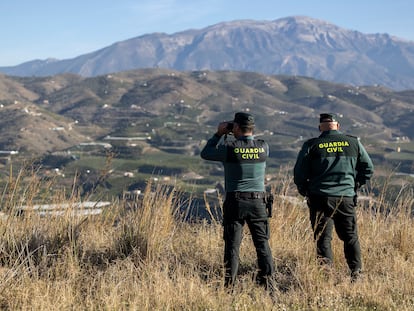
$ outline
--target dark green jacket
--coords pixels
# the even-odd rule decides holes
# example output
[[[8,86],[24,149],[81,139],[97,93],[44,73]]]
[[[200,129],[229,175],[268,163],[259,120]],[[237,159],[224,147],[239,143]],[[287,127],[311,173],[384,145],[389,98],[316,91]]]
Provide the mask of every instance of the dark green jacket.
[[[319,137],[310,139],[304,143],[298,155],[294,170],[294,181],[300,193],[305,196],[312,195],[353,197],[355,195],[356,185],[364,185],[371,177],[373,173],[373,164],[368,154],[360,142],[358,138],[344,134],[335,130],[322,132]]]
[[[266,162],[269,152],[268,144],[262,140],[257,140],[252,136],[247,136],[234,140],[227,140],[222,144],[218,144],[220,137],[216,134],[208,140],[206,145],[202,150],[200,155],[204,160],[218,161],[222,162],[224,166],[225,186],[226,192],[232,192],[236,191],[247,192],[264,192],[265,188],[264,181]]]

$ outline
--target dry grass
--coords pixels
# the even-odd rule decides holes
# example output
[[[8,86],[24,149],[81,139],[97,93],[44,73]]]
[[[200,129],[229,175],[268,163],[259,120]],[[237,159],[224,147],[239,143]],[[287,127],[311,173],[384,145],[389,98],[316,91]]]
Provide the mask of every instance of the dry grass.
[[[222,254],[223,250],[222,231],[219,221],[194,223],[185,222],[179,213],[180,193],[162,185],[149,185],[138,208],[127,209],[123,202],[116,202],[101,215],[85,217],[73,216],[70,210],[62,217],[40,217],[36,212],[19,215],[11,212],[22,200],[22,193],[31,202],[39,188],[38,182],[31,178],[26,185],[20,180],[11,184],[3,196],[2,205],[9,209],[0,222],[0,308],[6,310],[273,310],[414,310],[414,274],[414,230],[413,219],[406,207],[412,205],[412,193],[402,194],[392,206],[392,213],[387,215],[362,208],[358,209],[360,235],[364,261],[365,279],[351,284],[342,251],[342,245],[337,238],[333,242],[335,259],[333,271],[325,271],[317,264],[307,208],[299,201],[295,202],[280,195],[275,202],[271,228],[271,245],[276,266],[277,289],[271,294],[256,286],[252,280],[256,271],[255,252],[247,230],[242,244],[240,274],[237,288],[231,294],[223,288]],[[285,194],[287,189],[278,189],[278,193]]]

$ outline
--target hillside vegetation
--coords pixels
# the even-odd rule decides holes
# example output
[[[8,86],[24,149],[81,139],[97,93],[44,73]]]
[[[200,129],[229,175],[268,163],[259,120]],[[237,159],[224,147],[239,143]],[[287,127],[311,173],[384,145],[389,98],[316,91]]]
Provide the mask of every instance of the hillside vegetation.
[[[184,221],[186,212],[179,185],[172,190],[169,185],[148,182],[145,194],[133,202],[115,201],[98,216],[80,216],[74,208],[70,208],[61,216],[48,215],[41,217],[35,209],[18,212],[20,205],[33,206],[32,199],[45,188],[30,176],[19,175],[19,179],[12,179],[5,188],[1,204],[6,207],[0,218],[0,309],[5,310],[266,310],[412,310],[414,306],[414,245],[414,224],[408,206],[413,205],[413,192],[402,191],[391,206],[378,198],[367,205],[360,204],[357,212],[364,266],[365,278],[351,284],[342,251],[342,245],[336,237],[333,242],[334,270],[327,271],[317,264],[307,209],[299,197],[294,201],[285,196],[292,182],[284,175],[279,176],[279,189],[273,189],[276,196],[273,216],[270,220],[271,230],[270,242],[276,267],[274,292],[267,292],[255,285],[256,257],[249,234],[245,235],[241,249],[241,263],[238,282],[234,291],[230,292],[223,288],[222,255],[223,251],[222,230],[219,217],[212,217],[211,221]],[[74,192],[68,201],[63,200],[64,194],[48,197],[51,201],[74,205],[79,199]],[[213,204],[208,206],[211,216],[220,206]]]

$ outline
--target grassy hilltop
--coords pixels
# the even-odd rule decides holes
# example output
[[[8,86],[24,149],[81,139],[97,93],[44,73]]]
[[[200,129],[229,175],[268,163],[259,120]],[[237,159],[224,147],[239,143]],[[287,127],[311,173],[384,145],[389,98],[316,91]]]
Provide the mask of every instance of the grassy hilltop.
[[[211,221],[184,222],[185,213],[179,185],[172,192],[170,186],[148,182],[146,190],[142,196],[134,201],[114,201],[101,214],[93,216],[76,216],[74,206],[60,216],[41,216],[34,210],[25,210],[23,214],[15,210],[23,201],[22,194],[28,206],[33,206],[30,201],[44,187],[33,179],[26,184],[23,179],[11,180],[2,196],[2,205],[7,207],[0,220],[0,308],[6,310],[30,309],[39,310],[377,310],[412,310],[414,303],[414,248],[412,242],[414,235],[414,222],[408,207],[413,205],[413,193],[402,190],[393,204],[385,203],[380,196],[369,203],[361,203],[357,211],[363,255],[365,278],[352,284],[342,252],[342,245],[336,237],[333,244],[335,258],[333,271],[325,271],[317,264],[307,209],[302,200],[285,196],[292,181],[282,174],[279,178],[281,189],[274,189],[276,198],[271,226],[270,243],[276,265],[276,290],[270,294],[255,286],[253,281],[256,267],[256,257],[250,236],[246,233],[241,249],[241,261],[239,281],[234,292],[229,294],[223,287],[222,254],[223,250],[222,231],[219,217],[214,216],[219,208],[217,202],[206,205],[212,216]],[[74,193],[70,200],[62,201],[62,197],[49,198],[54,202],[67,203],[73,206],[79,199]]]

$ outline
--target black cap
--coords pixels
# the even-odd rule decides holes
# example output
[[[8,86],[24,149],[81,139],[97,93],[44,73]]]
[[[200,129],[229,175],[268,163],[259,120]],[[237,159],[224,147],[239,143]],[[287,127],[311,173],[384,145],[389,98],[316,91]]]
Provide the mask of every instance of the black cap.
[[[242,127],[245,126],[245,127],[250,126],[254,126],[254,117],[250,114],[243,112],[237,112],[235,115],[233,123],[234,122],[238,124]]]
[[[336,115],[331,113],[324,113],[320,114],[320,123],[329,122],[337,122],[338,120]]]

